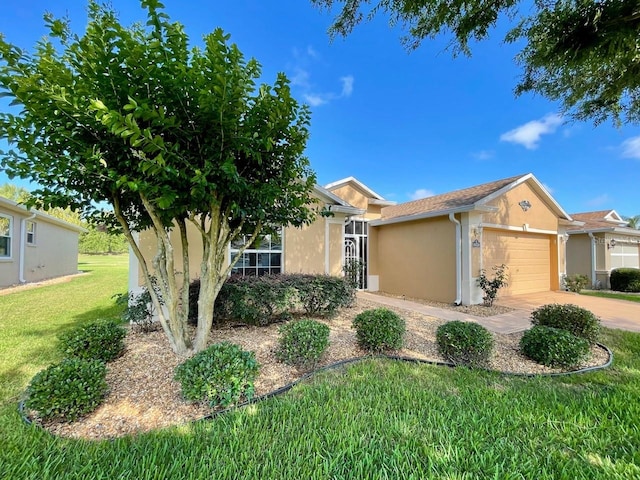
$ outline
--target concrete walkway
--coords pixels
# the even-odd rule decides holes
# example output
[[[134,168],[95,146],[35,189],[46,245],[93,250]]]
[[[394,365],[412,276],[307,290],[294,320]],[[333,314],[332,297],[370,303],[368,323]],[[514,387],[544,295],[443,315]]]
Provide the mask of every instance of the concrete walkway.
[[[422,314],[449,321],[455,320],[464,321],[472,321],[478,323],[493,332],[506,334],[525,330],[530,327],[529,312],[518,310],[490,317],[485,317],[477,316],[454,310],[434,307],[398,298],[388,297],[367,292],[359,291],[357,297],[382,305],[400,308]]]
[[[531,312],[542,305],[555,303],[564,304],[574,304],[591,311],[601,319],[602,325],[611,328],[640,332],[640,303],[614,299],[588,296],[567,292],[546,292],[499,298],[497,304],[515,309],[510,312],[489,317],[482,317],[464,313],[453,309],[446,309],[434,307],[398,298],[389,297],[360,291],[358,297],[378,304],[400,308],[449,321],[455,320],[476,322],[495,333],[511,333],[525,330],[531,327],[530,318]]]

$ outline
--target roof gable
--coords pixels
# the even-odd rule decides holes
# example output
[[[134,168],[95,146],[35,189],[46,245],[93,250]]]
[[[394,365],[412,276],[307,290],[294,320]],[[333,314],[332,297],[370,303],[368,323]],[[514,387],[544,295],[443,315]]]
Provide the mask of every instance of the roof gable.
[[[328,184],[323,187],[330,191],[331,191],[346,185],[350,185],[357,188],[363,192],[367,196],[379,200],[385,201],[384,197],[383,197],[355,178],[356,177],[351,176]]]
[[[628,222],[623,219],[615,210],[600,210],[602,211],[583,212],[572,214],[573,218],[584,223],[584,225],[570,229],[573,231],[587,232],[588,231],[610,231],[622,229],[628,229]],[[630,229],[628,230],[635,231],[634,229]]]

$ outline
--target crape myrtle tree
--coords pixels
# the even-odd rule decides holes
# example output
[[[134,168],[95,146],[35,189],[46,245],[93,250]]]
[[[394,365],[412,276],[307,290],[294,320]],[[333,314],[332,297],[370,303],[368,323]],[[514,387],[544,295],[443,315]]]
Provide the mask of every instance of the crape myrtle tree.
[[[390,0],[310,0],[315,4],[328,9],[339,5],[339,11],[330,29],[331,36],[346,36],[362,21],[381,13],[389,15],[391,24],[404,26],[406,34],[401,41],[410,50],[418,47],[424,39],[448,33],[451,37],[450,46],[454,54],[471,54],[470,43],[488,38],[491,30],[501,18],[512,26],[504,39],[508,42],[522,42],[523,48],[515,58],[524,70],[516,89],[516,93],[533,92],[561,102],[564,111],[579,120],[591,119],[597,124],[609,118],[618,125],[624,122],[637,123],[640,119],[640,5],[639,0],[536,0],[532,2],[521,0]]]
[[[261,73],[259,64],[253,59],[246,61],[236,45],[229,44],[229,36],[219,29],[203,37],[203,48],[191,47],[181,24],[171,23],[158,0],[142,0],[147,22],[123,27],[112,9],[91,1],[88,6],[88,23],[84,35],[72,34],[68,20],[44,16],[50,34],[29,54],[0,38],[0,89],[20,111],[10,109],[0,115],[0,134],[14,149],[0,155],[1,166],[12,177],[29,178],[41,187],[32,192],[36,207],[68,207],[82,211],[85,216],[123,231],[139,261],[152,300],[173,351],[187,355],[204,348],[211,329],[215,299],[234,262],[242,255],[243,250],[224,268],[228,243],[241,234],[248,234],[251,240],[282,225],[300,226],[312,222],[311,193],[316,178],[303,154],[308,136],[309,109],[292,99],[287,78],[280,73],[272,86],[255,84]],[[187,332],[188,294],[189,266],[188,224],[196,228],[202,243],[201,278],[197,328],[193,337]],[[151,231],[157,247],[152,260],[148,261],[139,248],[136,232]],[[157,277],[160,299],[152,285],[152,276]],[[106,202],[111,205],[107,210],[98,207]]]

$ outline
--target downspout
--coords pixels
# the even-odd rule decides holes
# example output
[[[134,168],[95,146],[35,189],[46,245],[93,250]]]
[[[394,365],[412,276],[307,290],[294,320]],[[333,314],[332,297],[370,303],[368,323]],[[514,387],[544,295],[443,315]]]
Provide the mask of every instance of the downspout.
[[[19,265],[19,283],[26,283],[26,279],[24,277],[25,249],[26,251],[26,222],[32,220],[37,216],[35,212],[29,217],[21,219],[20,234],[20,242]]]
[[[592,232],[587,232],[589,237],[591,238],[591,272],[592,288],[596,288],[596,240]]]
[[[456,300],[454,301],[455,305],[461,305],[462,284],[461,265],[462,261],[461,257],[462,253],[461,223],[455,218],[454,213],[449,213],[449,220],[455,224],[456,236],[456,254],[455,258],[456,270]]]

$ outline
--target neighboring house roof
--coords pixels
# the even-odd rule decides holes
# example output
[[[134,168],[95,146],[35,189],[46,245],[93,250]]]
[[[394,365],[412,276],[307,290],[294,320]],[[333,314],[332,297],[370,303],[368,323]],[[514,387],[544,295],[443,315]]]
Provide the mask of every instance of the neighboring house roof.
[[[627,226],[627,222],[623,220],[621,216],[614,210],[601,210],[603,211],[585,212],[572,214],[572,217],[576,220],[583,222],[583,226],[570,227],[566,233],[573,234],[583,233],[610,232],[623,233],[629,235],[640,237],[640,231]]]
[[[319,185],[315,185],[314,191],[318,197],[328,203],[330,211],[356,215],[361,215],[366,211],[353,206],[325,188]]]
[[[386,200],[386,199],[352,176],[327,184],[324,188],[328,190],[333,190],[349,184],[355,185],[363,191],[369,198],[369,204],[386,206],[391,205],[395,205],[397,202]]]
[[[529,181],[532,187],[544,198],[549,206],[559,217],[567,222],[573,222],[572,217],[562,209],[538,180],[530,172],[529,174],[510,177],[442,194],[383,208],[382,213],[382,218],[372,223],[372,225],[408,221],[474,210],[492,211],[496,209],[486,204],[520,184]]]
[[[63,220],[38,210],[27,209],[25,206],[4,197],[0,197],[0,207],[19,214],[26,217],[35,214],[36,216],[34,220],[40,219],[63,228],[81,233],[88,231],[82,227]]]

